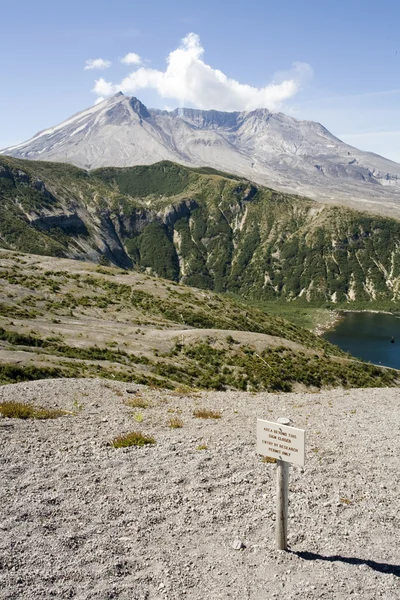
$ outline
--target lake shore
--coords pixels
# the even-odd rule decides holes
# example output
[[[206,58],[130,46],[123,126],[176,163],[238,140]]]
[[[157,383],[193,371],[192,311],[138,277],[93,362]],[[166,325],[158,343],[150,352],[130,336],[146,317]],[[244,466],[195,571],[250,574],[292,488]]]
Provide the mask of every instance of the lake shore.
[[[330,311],[329,319],[324,322],[317,325],[313,330],[313,334],[320,336],[329,331],[336,328],[339,323],[344,319],[343,313],[364,313],[381,314],[385,314],[389,315],[396,316],[396,313],[389,311],[384,310],[364,309],[355,309],[340,308]]]
[[[313,330],[313,333],[321,337],[323,334],[332,329],[334,329],[343,318],[337,310],[331,310],[327,315],[323,322],[319,323]]]
[[[361,360],[380,366],[384,366],[394,369],[400,369],[400,348],[398,342],[400,338],[400,324],[399,317],[388,311],[368,310],[343,310],[338,313],[342,320],[333,328],[323,334],[324,339]]]
[[[395,316],[395,313],[391,311],[382,310],[366,309],[337,309],[341,312],[352,313],[365,313],[382,314],[386,314]]]

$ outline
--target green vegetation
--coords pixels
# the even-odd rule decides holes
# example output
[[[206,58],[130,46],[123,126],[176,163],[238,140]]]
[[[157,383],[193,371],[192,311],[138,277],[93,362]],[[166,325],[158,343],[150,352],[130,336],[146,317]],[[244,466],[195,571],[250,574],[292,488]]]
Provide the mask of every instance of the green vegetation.
[[[220,411],[215,411],[207,409],[198,409],[194,410],[193,415],[195,418],[212,419],[219,419],[223,416],[222,415]]]
[[[12,305],[8,305],[4,303],[0,302],[0,316],[5,317],[25,319],[33,319],[37,317],[38,313],[32,310],[27,310],[18,306]]]
[[[41,379],[68,377],[75,377],[77,373],[67,368],[40,367],[32,366],[34,365],[21,366],[9,363],[9,364],[0,362],[0,384],[8,384]]]
[[[309,316],[302,307],[308,304],[317,307],[342,306],[349,303],[362,303],[376,309],[389,305],[390,309],[400,310],[400,221],[330,205],[320,205],[306,199],[253,185],[249,181],[205,168],[194,169],[164,161],[154,165],[119,169],[115,168],[100,169],[90,173],[67,165],[29,161],[0,157],[0,246],[40,254],[87,258],[87,245],[92,246],[94,259],[101,263],[148,270],[153,274],[203,289],[230,293],[268,308],[277,300],[289,300],[291,305],[299,303],[299,312],[285,306],[283,314],[290,313],[294,323],[310,324]],[[87,215],[85,223],[77,215],[77,206]]]
[[[331,322],[333,317],[332,312],[336,307],[333,303],[320,306],[310,303],[297,301],[293,302],[278,300],[273,300],[269,301],[246,299],[246,304],[253,306],[270,315],[275,315],[292,323],[298,327],[304,328],[308,330],[313,330],[319,326],[323,327],[327,325]],[[233,297],[244,302],[240,297],[228,295],[229,297]],[[369,310],[372,308],[369,303]],[[352,302],[351,307],[355,305]]]
[[[0,209],[0,234],[3,239],[6,246],[25,252],[37,254],[52,255],[61,257],[66,255],[67,251],[67,246],[58,242],[55,235],[54,239],[48,234],[34,228],[29,222],[21,213],[19,209],[5,198],[6,202]],[[4,201],[0,190],[0,199],[3,203]]]
[[[66,414],[65,411],[54,409],[49,409],[34,406],[28,403],[24,403],[11,401],[0,402],[0,414],[4,417],[8,418],[29,419],[52,419],[57,418]]]
[[[5,291],[0,308],[0,352],[18,351],[25,364],[0,364],[0,382],[5,383],[50,377],[101,377],[186,392],[195,389],[235,389],[253,391],[290,391],[301,384],[303,388],[389,386],[397,384],[397,372],[350,360],[350,356],[304,329],[278,316],[227,296],[172,283],[138,273],[121,276],[120,270],[110,267],[106,269],[71,261],[58,263],[51,269],[49,261],[0,250],[0,283]],[[133,408],[146,409],[147,401],[138,395],[125,402]],[[293,302],[286,305],[296,315],[304,308]],[[180,329],[189,331],[187,335],[173,332]]]
[[[132,415],[135,422],[140,423],[142,423],[144,420],[144,416],[143,414],[139,412],[140,413],[135,413]]]
[[[154,195],[174,196],[183,192],[187,187],[193,177],[191,170],[177,164],[166,161],[147,166],[139,166],[124,168],[106,168],[98,169],[92,172],[92,176],[102,181],[107,184],[112,184],[116,185],[121,193],[134,197],[143,197]]]
[[[179,264],[177,254],[171,239],[168,234],[168,230],[162,225],[158,223],[150,223],[144,229],[142,234],[136,238],[131,239],[127,245],[130,254],[143,268],[149,268],[160,277],[173,280],[178,280],[179,276]]]
[[[123,435],[114,438],[111,444],[114,448],[123,448],[133,446],[142,446],[156,443],[155,439],[151,436],[145,435],[139,432],[133,432]]]
[[[86,348],[72,347],[49,338],[45,339],[36,336],[20,334],[12,331],[8,331],[0,326],[0,340],[4,341],[16,346],[24,346],[37,348],[41,348],[55,355],[84,360],[94,360],[115,362],[125,364],[150,364],[150,360],[145,357],[138,356],[119,350],[110,350],[107,348],[100,348],[96,346],[91,346]]]
[[[131,408],[138,408],[145,409],[149,407],[149,403],[147,400],[140,396],[136,396],[135,398],[129,399],[125,401],[124,402],[125,405]]]
[[[173,429],[175,429],[182,428],[184,425],[183,420],[178,417],[171,417],[168,422],[168,426]]]
[[[283,346],[268,348],[260,353],[250,346],[245,346],[238,349],[221,347],[209,340],[186,347],[177,344],[172,353],[180,359],[173,364],[156,364],[155,371],[164,377],[173,378],[193,387],[220,390],[228,388],[255,391],[274,391],[291,392],[294,384],[302,384],[307,387],[387,387],[397,385],[398,374],[395,370],[385,369],[366,363],[345,359],[334,358],[326,354],[306,353],[302,351],[295,351]]]

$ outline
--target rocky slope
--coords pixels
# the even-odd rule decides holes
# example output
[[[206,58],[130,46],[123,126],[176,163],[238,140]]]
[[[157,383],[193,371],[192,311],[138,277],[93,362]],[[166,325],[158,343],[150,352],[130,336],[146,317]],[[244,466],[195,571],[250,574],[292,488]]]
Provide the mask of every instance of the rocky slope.
[[[153,274],[200,288],[234,293],[247,298],[266,300],[281,298],[318,302],[386,302],[395,308],[400,292],[400,221],[355,211],[343,207],[321,205],[310,200],[276,192],[245,180],[208,169],[193,169],[166,162],[154,165],[121,169],[107,168],[89,172],[68,165],[0,158],[0,243],[3,247],[27,252],[106,262],[126,268],[136,267]]]
[[[238,174],[258,183],[329,202],[340,201],[348,205],[379,212],[397,214],[400,197],[400,165],[377,155],[361,151],[342,142],[318,123],[298,120],[280,113],[272,113],[265,108],[246,113],[229,113],[180,108],[171,112],[147,109],[138,99],[127,97],[120,93],[95,106],[76,114],[59,125],[38,133],[30,141],[2,150],[3,154],[25,159],[63,161],[87,169],[108,166],[128,166],[154,163],[161,160],[169,160],[186,165],[211,167]]]
[[[261,394],[214,392],[181,395],[130,384],[79,379],[30,382],[0,387],[0,403],[8,400],[30,402],[63,409],[73,413],[51,421],[0,419],[0,497],[2,517],[0,528],[0,599],[21,600],[60,598],[140,600],[269,599],[349,600],[399,599],[400,562],[398,461],[399,453],[399,390],[340,390],[310,394]],[[306,466],[290,468],[289,517],[289,552],[279,552],[274,548],[275,488],[275,464],[264,464],[256,453],[256,418],[275,420],[281,416],[290,416],[295,426],[306,429]],[[135,429],[153,435],[157,444],[142,448],[115,449],[107,445],[114,437]],[[202,420],[192,415],[199,407],[221,412],[221,419]],[[147,409],[132,409],[124,404],[133,398],[148,400]],[[169,427],[171,416],[178,416],[184,425],[176,430]],[[244,545],[240,551],[232,548],[236,538]],[[143,422],[136,422],[142,412]]]

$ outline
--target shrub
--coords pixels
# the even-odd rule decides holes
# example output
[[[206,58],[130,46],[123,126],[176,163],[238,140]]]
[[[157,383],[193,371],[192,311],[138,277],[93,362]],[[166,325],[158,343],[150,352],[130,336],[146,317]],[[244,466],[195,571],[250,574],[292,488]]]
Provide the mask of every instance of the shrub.
[[[51,378],[72,377],[77,375],[70,370],[48,367],[22,366],[11,364],[0,364],[0,384],[7,384],[33,380]]]
[[[221,413],[222,412],[205,409],[198,409],[193,412],[193,416],[197,418],[212,419],[218,419],[222,417]]]
[[[182,420],[181,419],[177,417],[174,417],[169,420],[168,424],[170,428],[182,428],[184,424]]]
[[[131,408],[139,408],[144,409],[148,408],[149,404],[148,401],[143,398],[139,396],[136,397],[128,400],[127,400],[123,403],[127,406]]]
[[[156,443],[155,439],[151,436],[145,435],[139,432],[132,432],[127,434],[116,437],[110,444],[115,448],[120,448],[134,446],[142,446]]]
[[[58,409],[48,409],[41,407],[36,407],[30,404],[12,401],[7,401],[0,404],[0,412],[3,416],[8,418],[31,419],[48,419],[57,418],[68,413]]]

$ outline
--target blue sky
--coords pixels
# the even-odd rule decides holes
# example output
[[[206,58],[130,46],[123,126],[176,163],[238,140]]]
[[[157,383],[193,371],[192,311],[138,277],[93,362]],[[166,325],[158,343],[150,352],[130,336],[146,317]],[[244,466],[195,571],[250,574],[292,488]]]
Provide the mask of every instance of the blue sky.
[[[0,82],[0,148],[26,140],[39,130],[46,128],[93,104],[96,99],[121,88],[130,95],[137,95],[147,106],[174,108],[183,104],[207,108],[248,110],[259,104],[304,119],[319,121],[340,138],[360,148],[377,152],[400,162],[400,3],[390,0],[381,0],[380,4],[367,0],[251,0],[153,1],[115,0],[109,3],[90,0],[70,0],[66,3],[44,0],[0,0],[1,27],[0,44],[2,63]],[[85,63],[90,59],[102,59],[103,63]],[[136,55],[120,61],[130,53]]]

